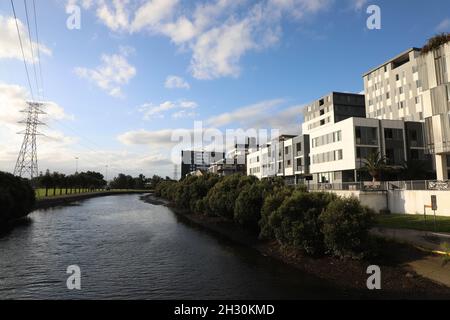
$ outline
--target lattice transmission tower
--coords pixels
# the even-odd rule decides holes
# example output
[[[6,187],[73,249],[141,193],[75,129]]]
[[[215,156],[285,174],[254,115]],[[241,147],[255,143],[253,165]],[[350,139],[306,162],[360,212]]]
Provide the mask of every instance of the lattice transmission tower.
[[[37,127],[45,124],[39,120],[39,116],[46,113],[42,109],[44,103],[32,102],[27,102],[28,108],[20,111],[26,114],[26,119],[19,122],[26,125],[25,130],[18,133],[24,135],[23,142],[19,153],[14,171],[14,175],[32,179],[38,176],[38,163],[37,152],[36,137],[41,134],[37,131]]]

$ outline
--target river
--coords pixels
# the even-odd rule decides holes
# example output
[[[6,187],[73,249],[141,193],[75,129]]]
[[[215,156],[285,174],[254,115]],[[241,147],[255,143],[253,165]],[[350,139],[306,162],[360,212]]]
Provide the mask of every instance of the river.
[[[324,282],[277,261],[261,255],[252,249],[219,239],[208,233],[185,224],[167,207],[148,204],[141,201],[138,195],[125,195],[89,199],[73,205],[32,212],[28,222],[0,236],[0,299],[306,299],[342,297],[336,289]],[[66,281],[69,276],[66,272],[69,265],[78,265],[81,270],[81,290],[67,290]]]

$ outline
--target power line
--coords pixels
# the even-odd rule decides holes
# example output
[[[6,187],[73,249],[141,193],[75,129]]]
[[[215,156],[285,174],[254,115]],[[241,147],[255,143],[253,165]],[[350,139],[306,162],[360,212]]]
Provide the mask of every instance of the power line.
[[[42,69],[41,63],[40,46],[39,35],[36,8],[35,0],[33,0],[34,22],[35,21],[36,41],[37,45],[38,61],[39,70],[41,83],[41,96],[44,101],[44,85]]]
[[[27,65],[22,41],[19,28],[17,17],[13,0],[10,0],[14,16],[15,20],[16,27],[20,44],[22,55],[23,60],[27,77],[29,88],[30,86],[30,92],[33,99],[34,101],[34,96],[31,84],[30,77]]]
[[[23,0],[25,9],[26,18],[28,30],[28,35],[29,39],[32,62],[34,73],[36,85],[37,94],[39,95],[40,91],[39,86],[37,73],[36,68],[36,64],[34,54],[33,44],[31,30],[30,25],[28,12],[28,8],[26,0]]]

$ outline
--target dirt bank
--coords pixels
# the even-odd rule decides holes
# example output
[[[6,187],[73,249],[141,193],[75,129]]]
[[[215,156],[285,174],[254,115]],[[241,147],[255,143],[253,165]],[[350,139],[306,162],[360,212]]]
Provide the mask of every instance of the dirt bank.
[[[222,218],[205,216],[182,211],[174,208],[166,201],[151,195],[140,197],[143,201],[157,205],[165,205],[171,207],[178,216],[187,223],[194,225],[218,236],[232,241],[236,243],[254,248],[262,254],[282,261],[297,268],[301,271],[318,277],[331,282],[347,291],[352,293],[348,296],[356,298],[371,299],[450,299],[450,288],[444,286],[416,274],[412,268],[406,265],[410,262],[422,259],[429,255],[409,246],[388,241],[382,241],[382,253],[379,257],[368,260],[346,260],[330,257],[313,258],[305,255],[298,250],[283,247],[276,242],[266,242],[258,240],[256,235],[240,228],[235,224]],[[376,291],[368,291],[366,284],[368,276],[366,270],[369,265],[379,265],[382,273],[382,290]]]

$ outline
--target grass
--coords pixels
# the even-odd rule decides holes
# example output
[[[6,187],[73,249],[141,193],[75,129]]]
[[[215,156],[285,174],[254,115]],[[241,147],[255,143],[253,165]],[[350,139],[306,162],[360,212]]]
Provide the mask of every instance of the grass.
[[[450,217],[436,216],[436,231],[434,225],[434,219],[433,215],[427,215],[426,222],[423,215],[392,214],[391,214],[387,215],[380,215],[376,217],[377,226],[396,229],[409,229],[423,231],[434,231],[441,232],[450,233]]]
[[[35,190],[36,194],[36,198],[37,200],[61,196],[66,196],[65,189],[61,189],[57,188],[54,190],[53,188],[49,189],[48,190],[48,195],[46,198],[45,194],[46,192],[45,188],[41,188],[43,189],[37,189]],[[79,194],[93,193],[98,192],[105,192],[105,190],[101,189],[95,190],[97,191],[92,191],[88,189],[84,189],[79,190],[72,189],[72,194],[70,189],[68,189],[68,193],[67,196]],[[149,190],[130,190],[122,189],[124,190],[119,190],[113,189],[115,190],[111,190],[108,192],[126,192],[133,191],[138,192],[147,191]]]

